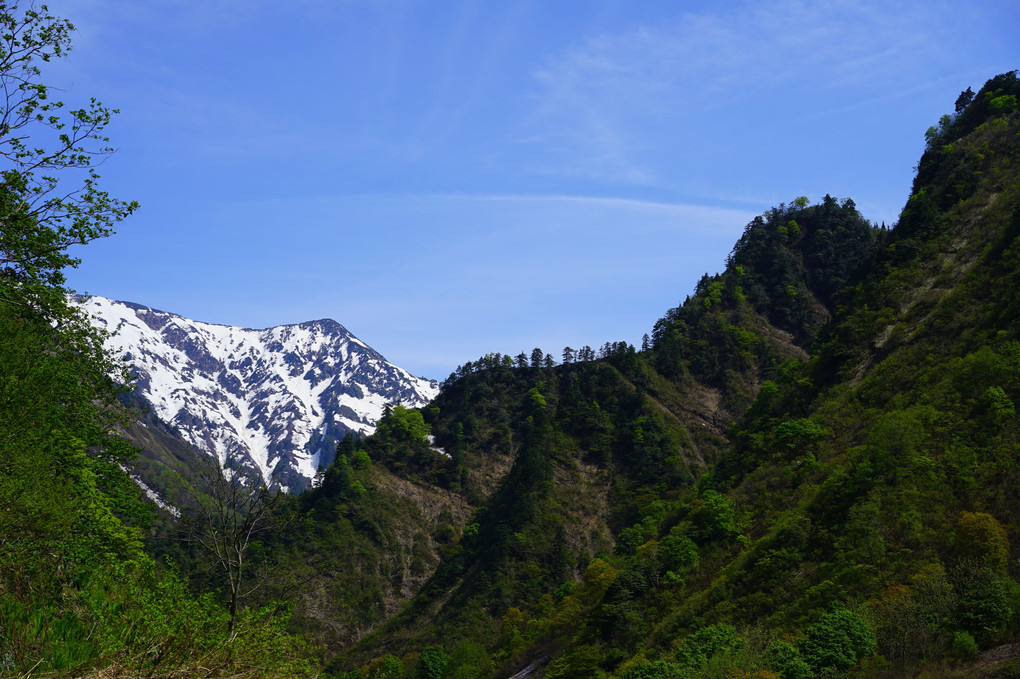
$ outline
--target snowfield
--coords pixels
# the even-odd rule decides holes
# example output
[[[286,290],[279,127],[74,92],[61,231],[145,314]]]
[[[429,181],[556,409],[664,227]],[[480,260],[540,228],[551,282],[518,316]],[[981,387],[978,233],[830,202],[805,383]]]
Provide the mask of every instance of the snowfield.
[[[332,461],[336,442],[348,431],[370,434],[388,402],[419,408],[438,394],[438,382],[416,377],[395,366],[335,321],[320,320],[259,330],[204,323],[132,303],[92,297],[82,302],[95,324],[111,333],[105,345],[115,356],[125,357],[136,377],[138,390],[161,419],[177,428],[184,440],[218,458],[221,464],[239,464],[257,471],[264,481],[295,489],[306,486],[319,467]]]

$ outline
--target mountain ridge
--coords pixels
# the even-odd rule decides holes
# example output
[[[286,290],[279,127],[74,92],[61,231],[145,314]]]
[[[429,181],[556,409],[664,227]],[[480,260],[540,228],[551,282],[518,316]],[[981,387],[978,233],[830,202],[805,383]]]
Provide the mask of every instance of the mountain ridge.
[[[124,357],[133,372],[137,392],[160,418],[177,429],[185,441],[216,457],[222,465],[238,464],[258,474],[265,483],[298,490],[308,487],[318,469],[329,465],[337,442],[348,432],[369,435],[388,403],[402,402],[414,407],[426,404],[438,391],[437,382],[415,377],[394,365],[335,320],[326,319],[255,329],[197,321],[137,303],[92,297],[81,302],[96,324],[110,332],[104,346]]]
[[[864,221],[850,199],[776,207],[750,223],[720,275],[704,277],[691,297],[656,323],[649,351],[623,347],[593,363],[540,369],[484,362],[453,380],[425,412],[439,443],[467,461],[513,443],[518,456],[420,592],[402,612],[326,666],[339,678],[362,677],[389,663],[395,676],[413,676],[427,667],[426,654],[446,659],[446,676],[505,677],[523,671],[550,678],[674,679],[678,677],[806,678],[833,676],[1016,676],[1020,615],[1018,433],[1015,404],[1020,397],[1020,165],[1020,83],[1014,70],[962,95],[956,112],[931,129],[910,197],[896,226],[890,231]],[[722,395],[720,438],[708,438],[704,421],[685,428],[656,412],[679,413],[701,384]],[[611,480],[607,496],[560,484],[560,479],[590,463]],[[579,506],[608,533],[608,544],[582,541],[590,527],[577,517]],[[780,331],[795,337],[802,355],[783,349]],[[400,450],[378,458],[400,470]],[[364,443],[374,458],[384,451],[372,437]]]
[[[0,551],[0,621],[20,635],[16,671],[34,671],[38,647],[62,655],[63,641],[40,638],[57,611],[76,645],[99,630],[137,656],[81,647],[75,666],[127,658],[123,674],[178,675],[177,666],[206,668],[197,637],[170,666],[149,660],[160,639],[180,640],[177,624],[207,620],[158,595],[174,583],[175,564],[206,603],[229,602],[222,629],[234,640],[233,612],[268,617],[282,636],[254,637],[257,673],[342,679],[474,679],[529,676],[551,679],[811,679],[815,677],[1016,677],[1020,672],[1020,425],[1020,81],[1015,71],[991,80],[933,129],[907,204],[891,232],[864,219],[850,199],[795,200],[751,220],[721,274],[704,276],[691,296],[659,320],[640,351],[625,342],[564,354],[564,362],[488,354],[461,367],[424,408],[385,407],[372,436],[344,436],[313,488],[300,494],[270,493],[241,483],[271,508],[273,529],[262,532],[235,571],[253,585],[243,596],[213,553],[187,534],[197,526],[183,506],[179,523],[164,513],[152,531],[130,499],[141,494],[124,472],[130,446],[105,434],[107,409],[93,407],[114,372],[105,356],[73,351],[96,346],[95,334],[47,339],[55,325],[29,321],[23,309],[0,307],[5,334],[2,397],[19,410],[0,408],[4,428],[0,500],[17,509],[0,515],[17,551]],[[167,352],[148,351],[144,383],[157,403],[179,405],[178,429],[208,410],[243,415],[237,393],[261,397],[259,431],[293,437],[302,408],[326,410],[314,397],[328,391],[337,361],[315,359],[326,337],[316,325],[265,330],[256,355],[228,325],[187,329],[171,315],[119,306],[106,325],[168,344]],[[159,561],[173,562],[143,588],[120,589],[128,563],[143,563],[142,530]],[[334,390],[331,407],[365,392],[346,383]],[[131,631],[150,619],[162,626],[156,638]],[[48,599],[39,603],[39,569],[47,569]],[[304,454],[323,444],[313,426]],[[310,662],[300,671],[282,667],[288,658]],[[364,352],[351,374],[372,362]],[[97,387],[74,392],[84,378]]]

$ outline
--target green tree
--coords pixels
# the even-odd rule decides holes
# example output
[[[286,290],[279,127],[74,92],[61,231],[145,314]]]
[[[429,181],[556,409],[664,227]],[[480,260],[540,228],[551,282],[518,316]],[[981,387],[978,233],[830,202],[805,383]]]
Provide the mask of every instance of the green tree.
[[[699,531],[700,536],[707,541],[723,538],[738,532],[735,509],[730,499],[714,490],[706,490],[699,499],[692,502],[692,518]]]
[[[403,669],[402,663],[395,655],[387,654],[373,660],[367,667],[367,676],[370,679],[396,679],[401,676]],[[363,671],[362,676],[366,676]]]
[[[0,3],[0,137],[0,152],[9,166],[0,172],[0,301],[32,308],[56,319],[72,313],[65,298],[63,269],[76,266],[81,261],[68,253],[69,246],[84,244],[111,234],[113,225],[137,209],[137,203],[116,200],[100,189],[93,161],[113,152],[104,131],[115,112],[94,99],[85,107],[65,112],[63,103],[50,98],[51,88],[41,80],[41,64],[66,55],[71,47],[72,22],[51,15],[45,5],[28,4],[24,7],[17,0]]]
[[[49,14],[45,7],[0,1],[0,152],[8,167],[0,172],[0,471],[0,535],[4,535],[0,561],[21,564],[9,572],[0,562],[0,572],[16,579],[42,563],[44,572],[64,578],[74,571],[69,564],[95,563],[111,553],[125,559],[137,554],[138,540],[114,515],[130,513],[129,482],[121,467],[134,452],[115,432],[125,419],[116,398],[128,376],[123,366],[109,359],[103,351],[103,336],[70,297],[62,270],[79,262],[66,249],[109,234],[113,223],[136,207],[113,200],[98,190],[90,162],[109,149],[95,148],[110,113],[94,102],[90,109],[62,113],[62,104],[49,99],[49,87],[42,82],[40,65],[69,51],[72,24]],[[83,185],[71,189],[64,185],[84,170]],[[116,488],[119,499],[106,492]]]
[[[959,596],[955,617],[957,624],[972,636],[982,648],[986,648],[999,641],[1016,613],[1011,589],[1015,589],[1015,583],[997,574],[992,568],[975,561],[965,561],[953,569],[952,577]]]
[[[729,651],[738,650],[744,645],[744,641],[735,628],[725,623],[721,623],[700,629],[683,640],[676,652],[676,658],[679,663],[686,668],[693,669],[706,665],[715,655]]]
[[[128,378],[122,364],[104,354],[104,334],[94,328],[65,285],[64,271],[79,264],[67,248],[111,235],[113,225],[138,207],[112,198],[99,189],[93,162],[111,152],[103,132],[113,113],[94,100],[84,108],[67,112],[41,80],[41,65],[68,52],[73,25],[34,2],[0,1],[0,153],[6,160],[0,174],[0,674],[63,676],[106,673],[100,664],[116,662],[114,673],[134,676],[200,673],[237,675],[230,668],[257,666],[268,676],[297,657],[299,644],[283,632],[280,616],[245,610],[233,635],[226,635],[225,612],[207,597],[193,598],[171,567],[158,568],[142,549],[141,531],[131,524],[144,514],[140,492],[125,470],[135,449],[118,434],[130,420],[118,399]]]
[[[697,565],[698,557],[697,546],[687,536],[675,533],[675,529],[671,534],[664,537],[658,545],[658,554],[661,561],[667,570],[682,572]]]
[[[442,679],[448,664],[448,657],[443,650],[442,647],[437,645],[424,648],[419,655],[419,661],[416,673],[416,679]]]
[[[0,1],[0,152],[9,166],[0,173],[0,379],[0,510],[8,517],[39,517],[27,534],[39,530],[64,543],[121,530],[109,514],[117,503],[102,490],[127,486],[121,466],[133,452],[114,432],[123,419],[116,397],[127,377],[124,367],[108,358],[103,349],[104,334],[93,327],[65,286],[64,269],[79,264],[67,248],[111,234],[112,224],[134,210],[137,204],[115,201],[99,190],[92,160],[109,152],[101,133],[112,113],[94,101],[90,108],[64,113],[62,103],[49,99],[50,88],[41,81],[41,64],[68,53],[73,24],[50,15],[46,7]],[[64,521],[87,520],[92,526],[68,533]],[[39,533],[25,545],[44,547]],[[53,511],[70,503],[79,507],[73,511]],[[68,187],[77,178],[81,185]]]
[[[425,422],[421,411],[410,409],[398,404],[390,409],[379,421],[377,425],[377,431],[384,436],[390,436],[398,440],[422,444],[426,442],[428,437],[431,433],[431,427]]]
[[[956,523],[953,547],[954,556],[959,560],[972,562],[988,568],[1000,575],[1005,574],[1009,558],[1010,547],[1007,534],[999,522],[992,516],[986,513],[974,513],[964,511]]]
[[[860,615],[840,606],[838,606],[822,615],[820,619],[808,628],[804,638],[799,645],[802,657],[810,665],[817,675],[825,676],[849,669],[862,659],[873,654],[876,649],[876,642],[874,633],[867,621]]]
[[[600,669],[599,663],[602,658],[601,649],[596,646],[581,644],[571,648],[562,656],[550,664],[547,676],[551,679],[571,679],[584,677],[586,679],[599,679],[606,676],[604,671]]]
[[[684,676],[684,668],[679,664],[661,660],[639,663],[628,668],[624,673],[620,675],[620,679],[679,679]]]
[[[966,109],[974,99],[975,95],[971,87],[969,87],[960,94],[955,103],[955,113],[958,115]]]
[[[354,452],[351,458],[351,467],[359,470],[371,468],[371,459],[369,455],[365,450],[359,449]]]
[[[785,421],[776,428],[775,437],[775,443],[778,450],[788,455],[793,455],[809,445],[824,438],[827,432],[818,424],[810,420],[802,418],[794,420]]]
[[[811,679],[814,675],[811,667],[803,658],[799,650],[794,644],[787,642],[778,642],[771,645],[768,650],[768,656],[771,666],[778,671],[782,679]]]
[[[1001,387],[994,386],[989,388],[984,392],[983,400],[986,407],[996,422],[1002,423],[1010,421],[1015,415],[1015,406],[1011,400]]]

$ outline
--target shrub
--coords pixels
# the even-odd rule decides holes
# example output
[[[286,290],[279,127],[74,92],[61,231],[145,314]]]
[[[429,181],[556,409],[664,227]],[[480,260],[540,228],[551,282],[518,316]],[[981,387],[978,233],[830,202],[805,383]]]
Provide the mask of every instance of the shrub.
[[[810,665],[805,661],[797,647],[788,642],[779,642],[771,645],[768,654],[772,667],[779,673],[782,679],[810,679],[814,676]]]
[[[827,612],[815,623],[807,629],[805,637],[800,644],[800,650],[804,659],[817,675],[826,676],[849,669],[863,658],[873,654],[876,649],[875,635],[870,626],[860,615],[840,606]]]
[[[956,631],[954,634],[952,647],[953,655],[961,660],[969,660],[977,656],[979,649],[976,641],[972,635],[964,631]]]
[[[448,663],[448,659],[441,646],[429,646],[422,650],[419,656],[419,662],[416,674],[416,679],[442,679]]]
[[[684,676],[680,664],[659,660],[650,662],[640,663],[629,668],[621,675],[619,679],[679,679]]]

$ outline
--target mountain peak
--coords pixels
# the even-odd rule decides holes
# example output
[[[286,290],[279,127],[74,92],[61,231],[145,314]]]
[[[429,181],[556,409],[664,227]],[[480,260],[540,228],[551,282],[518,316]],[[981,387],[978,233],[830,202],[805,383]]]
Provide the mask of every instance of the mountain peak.
[[[106,348],[126,358],[136,378],[137,390],[160,418],[175,427],[186,441],[226,463],[237,464],[257,472],[266,483],[294,489],[306,488],[319,467],[326,467],[333,458],[336,441],[349,431],[364,435],[372,433],[386,403],[399,401],[410,406],[422,406],[438,393],[438,383],[413,376],[389,362],[332,318],[256,330],[196,321],[135,303],[92,297],[82,302],[97,324],[110,332]]]

